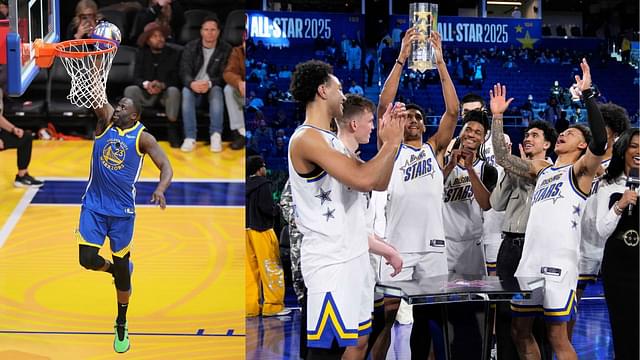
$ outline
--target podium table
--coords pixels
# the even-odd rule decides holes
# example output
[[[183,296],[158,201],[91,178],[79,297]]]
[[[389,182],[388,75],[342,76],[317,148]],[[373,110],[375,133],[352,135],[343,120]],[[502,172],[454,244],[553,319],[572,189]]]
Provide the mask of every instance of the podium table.
[[[493,326],[493,316],[490,310],[491,304],[498,302],[509,301],[514,297],[524,299],[530,298],[532,291],[544,286],[544,277],[522,277],[500,278],[496,276],[489,276],[454,274],[440,276],[424,278],[417,280],[384,282],[376,284],[376,291],[389,296],[402,297],[408,304],[418,306],[433,304],[441,304],[465,302],[484,302],[484,325],[482,359],[488,359],[491,348],[491,337]],[[445,343],[445,358],[450,359],[448,328],[448,317],[446,306],[443,306],[443,331]]]

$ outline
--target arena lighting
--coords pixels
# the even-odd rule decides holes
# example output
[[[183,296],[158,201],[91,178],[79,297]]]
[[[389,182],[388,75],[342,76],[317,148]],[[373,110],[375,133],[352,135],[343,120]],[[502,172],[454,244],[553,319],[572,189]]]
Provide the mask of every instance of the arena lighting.
[[[502,5],[521,6],[523,2],[519,1],[487,1],[486,4],[491,5]]]

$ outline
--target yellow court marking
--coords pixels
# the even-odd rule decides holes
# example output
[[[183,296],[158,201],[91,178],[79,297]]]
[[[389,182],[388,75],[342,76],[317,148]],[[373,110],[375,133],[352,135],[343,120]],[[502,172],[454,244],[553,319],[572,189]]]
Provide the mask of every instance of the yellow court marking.
[[[116,314],[115,291],[110,275],[83,269],[78,262],[78,250],[73,230],[77,229],[80,205],[27,205],[23,213],[15,208],[29,203],[24,198],[32,192],[12,187],[16,171],[16,150],[0,151],[0,232],[10,219],[14,224],[0,249],[0,359],[159,359],[243,359],[245,354],[244,279],[244,211],[241,207],[169,207],[164,211],[151,207],[138,207],[131,255],[135,266],[132,280],[133,290],[128,316],[132,348],[127,354],[116,355],[112,348],[114,319]],[[238,182],[244,180],[244,151],[232,151],[227,148],[221,154],[213,154],[201,143],[194,153],[185,153],[161,143],[173,166],[174,178],[189,181],[209,179]],[[88,178],[92,141],[48,142],[35,140],[30,172],[35,177]],[[140,178],[157,179],[159,172],[147,156]],[[107,241],[100,255],[110,258]]]
[[[174,170],[174,179],[226,179],[238,181],[244,181],[245,175],[245,151],[232,151],[225,144],[223,153],[211,153],[206,145],[199,143],[194,152],[185,153],[177,149],[170,148],[167,142],[159,142],[162,148],[168,156]],[[33,142],[32,160],[28,170],[34,177],[59,177],[82,178],[88,179],[92,145],[93,141],[41,141],[37,140]],[[17,172],[16,159],[16,149],[0,151],[0,228],[3,225],[26,190],[13,187],[13,181]],[[147,178],[158,179],[159,172],[150,158],[146,156],[140,178]]]
[[[245,165],[245,151],[234,151],[226,147],[222,153],[212,153],[203,143],[199,143],[194,152],[186,153],[182,152],[178,149],[170,148],[166,142],[160,142],[160,146],[168,156],[172,164],[175,178],[207,178],[244,179]],[[37,141],[33,143],[33,151],[30,172],[35,176],[88,177],[92,146],[93,142],[88,140],[80,141]],[[6,181],[10,176],[11,182],[16,173],[16,150],[0,151],[0,172]],[[158,171],[150,158],[147,155],[141,177],[157,177]]]
[[[144,351],[159,358],[181,358],[204,344],[217,349],[220,340],[229,346],[228,350],[239,359],[244,352],[244,337],[191,336],[185,341],[193,344],[183,349],[173,347],[173,357],[169,357],[164,349],[174,337],[134,334],[139,333],[172,334],[194,335],[202,328],[205,334],[225,335],[231,328],[234,334],[244,335],[244,296],[242,264],[244,253],[243,242],[233,241],[243,234],[244,209],[170,208],[164,211],[154,208],[138,208],[132,255],[135,267],[133,275],[133,290],[128,317],[132,344],[132,354],[138,350],[136,343],[142,339]],[[79,208],[72,206],[33,206],[27,209],[0,252],[0,325],[0,351],[20,351],[62,359],[101,359],[103,355],[112,355],[111,335],[89,335],[111,332],[115,315],[115,292],[109,274],[83,270],[78,263],[77,248],[72,231],[77,225]],[[8,334],[1,331],[77,332],[89,334],[71,336],[77,340],[71,341],[64,334],[34,335],[26,333]],[[225,232],[218,231],[212,222],[214,218],[225,225]],[[108,246],[101,251],[102,256],[109,257]]]

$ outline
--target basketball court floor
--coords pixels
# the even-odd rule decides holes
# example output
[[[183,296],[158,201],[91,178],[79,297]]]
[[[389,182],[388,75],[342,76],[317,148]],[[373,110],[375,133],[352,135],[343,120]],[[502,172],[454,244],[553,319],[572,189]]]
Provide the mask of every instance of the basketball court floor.
[[[233,151],[227,148],[220,154],[212,154],[206,146],[200,145],[195,152],[185,153],[161,143],[173,166],[175,179],[166,193],[167,207],[165,211],[148,204],[160,173],[147,156],[137,189],[137,214],[131,258],[135,266],[132,278],[133,292],[128,313],[131,349],[119,358],[126,359],[242,359],[245,351],[244,287],[238,285],[244,281],[244,240],[244,186],[244,151]],[[112,348],[114,322],[116,314],[115,291],[110,274],[85,270],[79,264],[75,235],[80,209],[80,198],[86,188],[92,141],[35,141],[29,173],[47,182],[41,189],[21,189],[12,187],[16,169],[16,150],[0,151],[0,359],[110,359],[117,355]],[[101,250],[101,255],[110,258],[108,246]]]
[[[278,317],[259,317],[247,318],[246,328],[247,334],[247,360],[299,360],[300,314],[297,301],[292,290],[288,287],[284,305],[295,310],[290,315]],[[584,296],[578,306],[578,313],[573,335],[572,343],[580,360],[592,360],[613,359],[613,346],[607,306],[603,296],[602,281],[596,283],[586,288]],[[390,347],[387,353],[386,360],[404,360],[412,358],[409,343],[412,324],[402,325],[396,322],[392,330]]]

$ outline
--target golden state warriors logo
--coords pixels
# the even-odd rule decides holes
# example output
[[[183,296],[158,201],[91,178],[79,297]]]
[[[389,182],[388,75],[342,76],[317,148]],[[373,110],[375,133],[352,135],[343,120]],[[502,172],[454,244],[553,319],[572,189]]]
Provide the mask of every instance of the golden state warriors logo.
[[[128,149],[127,145],[119,139],[110,139],[104,147],[100,159],[103,165],[107,168],[111,170],[121,170],[124,166],[124,162],[126,153]]]

